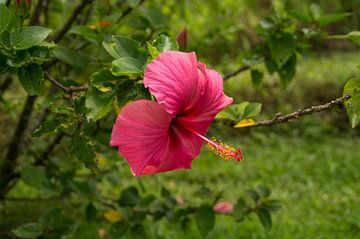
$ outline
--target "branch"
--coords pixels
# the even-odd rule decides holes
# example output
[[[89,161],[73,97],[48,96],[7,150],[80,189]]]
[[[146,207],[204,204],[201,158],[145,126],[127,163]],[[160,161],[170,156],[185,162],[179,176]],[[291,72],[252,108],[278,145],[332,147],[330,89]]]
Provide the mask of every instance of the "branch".
[[[35,8],[34,13],[33,11],[32,17],[30,23],[30,25],[37,25],[39,24],[39,20],[42,9],[43,8],[43,4],[44,0],[39,0],[36,5]]]
[[[56,145],[60,143],[61,139],[65,136],[65,133],[63,132],[59,132],[53,140],[48,146],[44,152],[35,160],[35,165],[44,166],[46,166],[46,161],[45,161],[54,149]]]
[[[75,92],[78,92],[85,91],[89,88],[85,86],[71,86],[67,87],[62,84],[54,78],[51,76],[45,71],[44,74],[46,78],[59,88],[65,92],[71,94]]]
[[[223,80],[225,81],[237,75],[242,72],[246,71],[247,70],[251,68],[248,66],[242,66],[238,68],[238,69],[231,73],[225,76],[224,76]]]
[[[254,125],[248,127],[251,127],[270,126],[283,123],[286,123],[293,120],[298,119],[303,116],[308,115],[327,110],[331,109],[336,106],[343,104],[343,103],[351,98],[351,94],[348,94],[344,96],[333,100],[327,103],[320,105],[313,106],[295,111],[295,112],[282,116],[281,113],[276,114],[274,118],[270,120],[259,121]]]
[[[87,5],[92,3],[94,1],[92,0],[82,0],[82,1],[74,10],[67,21],[65,22],[63,26],[58,32],[53,39],[54,42],[57,43],[60,41],[71,27],[74,22],[80,14],[81,12]]]
[[[8,76],[0,86],[0,98],[6,90],[7,89],[9,88],[13,80],[13,78],[9,77]]]
[[[131,13],[134,8],[130,7],[128,7],[122,14],[118,20],[117,22],[121,21],[122,19]],[[139,6],[146,0],[141,0],[138,4],[137,6]]]

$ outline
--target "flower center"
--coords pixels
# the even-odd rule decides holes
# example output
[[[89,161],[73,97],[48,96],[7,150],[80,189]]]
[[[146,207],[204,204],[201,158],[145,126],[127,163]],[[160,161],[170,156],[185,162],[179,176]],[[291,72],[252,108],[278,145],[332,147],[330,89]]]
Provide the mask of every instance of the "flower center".
[[[200,138],[207,143],[207,148],[215,152],[215,154],[219,155],[223,160],[227,161],[233,159],[237,159],[235,160],[240,161],[245,157],[243,157],[241,149],[236,149],[222,142],[217,140],[213,137],[212,140],[209,139],[195,131],[187,127],[186,128],[187,130],[195,135]]]

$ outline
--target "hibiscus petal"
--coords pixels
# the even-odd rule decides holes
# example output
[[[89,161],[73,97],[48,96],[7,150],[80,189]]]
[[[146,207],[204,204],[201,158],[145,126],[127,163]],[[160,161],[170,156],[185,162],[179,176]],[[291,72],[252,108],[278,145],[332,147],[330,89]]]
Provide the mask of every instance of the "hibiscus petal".
[[[202,82],[198,80],[198,65],[195,53],[186,53],[174,51],[167,51],[160,54],[157,58],[147,65],[144,76],[144,85],[149,88],[151,93],[156,97],[157,101],[165,106],[166,111],[174,117],[178,113],[183,111],[189,108],[197,102],[202,88],[201,84]]]
[[[223,79],[219,73],[211,69],[207,69],[205,64],[199,62],[199,79],[203,81],[203,90],[199,99],[196,103],[191,109],[190,113],[192,117],[196,117],[198,119],[196,120],[214,118],[216,115],[218,113],[232,103],[233,99],[225,95],[223,88]]]
[[[191,162],[200,152],[202,141],[197,138],[186,130],[174,124],[171,116],[166,111],[163,105],[147,100],[138,100],[127,105],[123,108],[118,117],[113,129],[110,144],[113,146],[118,146],[120,155],[125,157],[129,164],[134,175],[138,176],[143,175],[150,174],[184,168],[191,168]]]

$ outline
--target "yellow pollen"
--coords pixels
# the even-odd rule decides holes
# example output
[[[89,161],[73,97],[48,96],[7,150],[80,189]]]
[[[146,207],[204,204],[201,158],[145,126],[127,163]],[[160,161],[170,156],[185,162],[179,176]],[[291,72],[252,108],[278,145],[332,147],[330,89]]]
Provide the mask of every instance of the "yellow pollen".
[[[212,140],[214,144],[207,143],[206,147],[211,150],[217,155],[221,157],[222,160],[228,161],[234,159],[235,159],[238,161],[242,160],[243,159],[242,152],[240,149],[235,149],[235,148],[228,145],[213,137],[212,137],[211,141]]]

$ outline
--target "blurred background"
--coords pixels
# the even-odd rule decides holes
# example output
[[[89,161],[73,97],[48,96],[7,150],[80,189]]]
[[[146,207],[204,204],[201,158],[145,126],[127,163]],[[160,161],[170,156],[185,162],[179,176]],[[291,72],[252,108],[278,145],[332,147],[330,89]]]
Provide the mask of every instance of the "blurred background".
[[[193,161],[193,169],[176,171],[138,178],[131,176],[128,166],[117,154],[116,149],[108,147],[111,127],[116,117],[115,110],[100,121],[102,128],[95,135],[100,174],[94,175],[77,163],[76,179],[64,195],[62,185],[46,186],[20,179],[7,195],[7,200],[0,201],[0,238],[16,238],[10,231],[18,225],[37,220],[51,208],[59,206],[74,220],[81,224],[75,234],[58,238],[113,238],[106,234],[109,222],[103,215],[106,210],[94,203],[97,210],[97,218],[94,223],[80,223],[86,220],[84,215],[93,194],[115,199],[125,187],[135,185],[142,192],[159,194],[159,185],[164,186],[175,197],[185,199],[184,203],[200,203],[207,194],[195,194],[201,186],[214,191],[223,191],[221,199],[234,202],[245,194],[245,190],[263,184],[270,188],[272,196],[281,202],[282,208],[272,215],[273,230],[264,230],[256,216],[239,223],[225,215],[216,216],[215,226],[206,238],[357,238],[360,234],[360,156],[359,152],[360,138],[359,128],[352,129],[348,122],[346,110],[342,107],[307,116],[289,123],[265,127],[236,129],[221,121],[214,122],[208,134],[243,150],[245,158],[242,162],[223,161],[204,147],[200,156]],[[247,65],[263,74],[261,84],[254,84],[250,70],[242,72],[224,81],[225,93],[234,98],[235,104],[246,101],[262,103],[262,112],[254,119],[259,120],[272,119],[277,112],[289,113],[301,108],[328,102],[341,96],[346,81],[360,75],[357,66],[360,62],[360,47],[349,40],[321,37],[327,35],[344,35],[352,31],[360,30],[360,0],[303,0],[223,0],[193,1],[179,0],[114,1],[96,1],[94,8],[88,13],[90,19],[86,26],[95,26],[99,20],[113,19],[130,5],[135,8],[121,23],[111,25],[103,32],[128,36],[142,42],[150,40],[161,32],[175,38],[183,28],[187,28],[187,51],[195,51],[199,60],[226,76],[242,66]],[[297,51],[296,72],[291,82],[284,84],[277,74],[269,74],[264,63],[247,64],[248,60],[255,55],[257,47],[265,43],[261,21],[275,14],[280,18],[292,19],[288,27],[294,36],[308,28],[316,31],[317,37],[309,38],[305,46]],[[16,81],[3,93],[0,105],[0,148],[3,153],[27,95]],[[78,54],[77,61],[85,64],[67,71],[66,66],[58,66],[59,71],[67,73],[65,78],[75,77],[85,83],[96,67],[102,67],[98,62],[102,55],[96,46],[90,46]],[[194,225],[186,230],[181,229],[164,219],[155,222],[144,222],[146,232],[150,238],[203,238]],[[41,23],[56,30],[79,1],[55,1],[48,1],[49,15],[40,19]],[[318,28],[314,25],[302,22],[297,13],[310,14],[310,6],[315,3],[323,14],[352,13],[347,17]],[[24,149],[20,157],[21,162],[31,161],[46,145],[46,138],[24,140]],[[65,137],[49,157],[55,166],[64,169],[72,167],[75,163],[65,157],[68,143]],[[36,110],[32,117],[43,108],[48,96],[44,96],[36,103]],[[83,44],[83,40],[76,37],[76,41],[64,40],[62,46]],[[91,132],[95,127],[95,123],[88,127]]]

